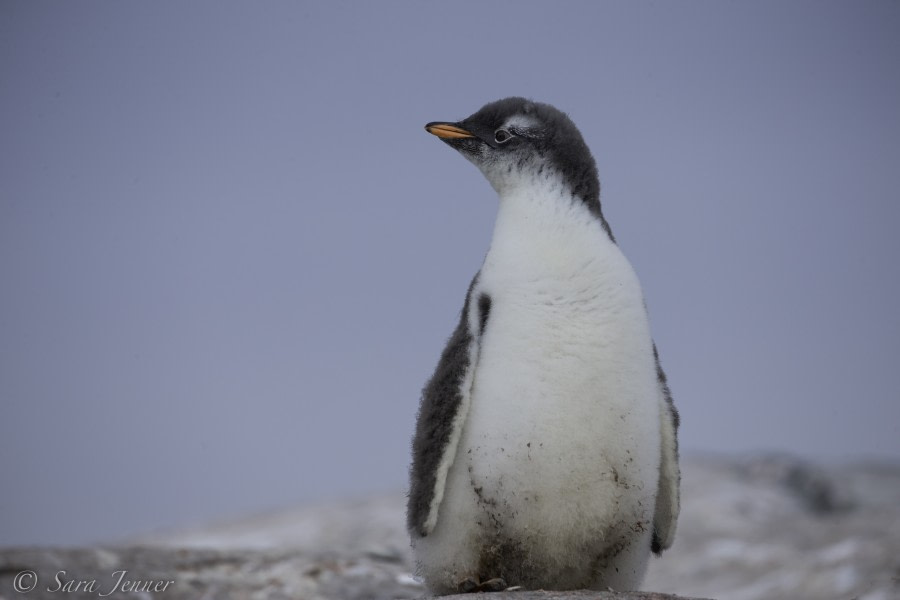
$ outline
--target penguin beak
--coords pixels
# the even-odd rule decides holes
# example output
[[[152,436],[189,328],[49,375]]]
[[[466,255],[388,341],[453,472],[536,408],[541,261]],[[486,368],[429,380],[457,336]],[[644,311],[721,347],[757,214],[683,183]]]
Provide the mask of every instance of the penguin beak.
[[[442,139],[453,139],[470,138],[475,137],[473,134],[453,123],[437,122],[430,122],[425,127],[426,131]]]

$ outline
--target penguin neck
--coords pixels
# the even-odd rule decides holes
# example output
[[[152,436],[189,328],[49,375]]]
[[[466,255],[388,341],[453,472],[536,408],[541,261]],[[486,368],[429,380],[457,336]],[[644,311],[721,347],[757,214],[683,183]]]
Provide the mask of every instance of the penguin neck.
[[[499,206],[490,249],[485,261],[485,267],[500,268],[511,275],[517,274],[527,278],[561,277],[582,268],[584,264],[615,245],[606,233],[602,220],[588,208],[587,204],[574,194],[557,178],[534,178],[526,185],[507,186],[499,192]]]

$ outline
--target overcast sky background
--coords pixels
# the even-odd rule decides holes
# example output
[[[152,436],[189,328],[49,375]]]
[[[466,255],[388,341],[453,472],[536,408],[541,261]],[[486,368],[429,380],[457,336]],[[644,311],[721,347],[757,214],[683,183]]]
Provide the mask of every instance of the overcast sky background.
[[[681,438],[685,452],[787,451],[815,459],[900,458],[900,268],[900,2],[607,3],[45,2],[6,0],[0,8],[0,544],[86,543],[277,507],[403,488],[419,391],[433,368],[488,246],[496,208],[495,194],[475,168],[421,128],[428,120],[459,119],[500,96],[525,95],[565,109],[581,129],[599,164],[604,212],[643,283],[657,342],[683,419]]]

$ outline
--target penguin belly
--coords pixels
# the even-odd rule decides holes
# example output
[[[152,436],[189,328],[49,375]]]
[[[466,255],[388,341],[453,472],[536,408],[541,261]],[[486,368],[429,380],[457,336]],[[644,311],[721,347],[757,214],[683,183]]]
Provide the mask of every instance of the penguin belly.
[[[422,576],[435,594],[455,593],[461,580],[503,578],[508,585],[536,589],[637,589],[643,577],[649,552],[660,458],[659,393],[648,323],[638,282],[626,260],[614,248],[612,262],[596,272],[587,269],[572,277],[528,278],[514,285],[493,274],[488,259],[473,293],[490,295],[492,309],[480,343],[471,392],[471,403],[448,477],[435,531],[414,543]]]

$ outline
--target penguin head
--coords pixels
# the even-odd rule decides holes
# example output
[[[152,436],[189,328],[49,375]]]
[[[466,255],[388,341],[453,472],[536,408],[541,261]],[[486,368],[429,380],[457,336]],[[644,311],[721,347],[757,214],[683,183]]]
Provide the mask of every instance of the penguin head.
[[[536,183],[541,179],[564,185],[570,194],[578,197],[599,215],[599,184],[595,162],[580,133],[568,116],[551,105],[535,102],[519,97],[510,97],[487,104],[475,113],[459,122],[430,122],[424,128],[458,151],[479,168],[497,192],[502,196],[517,187]]]

